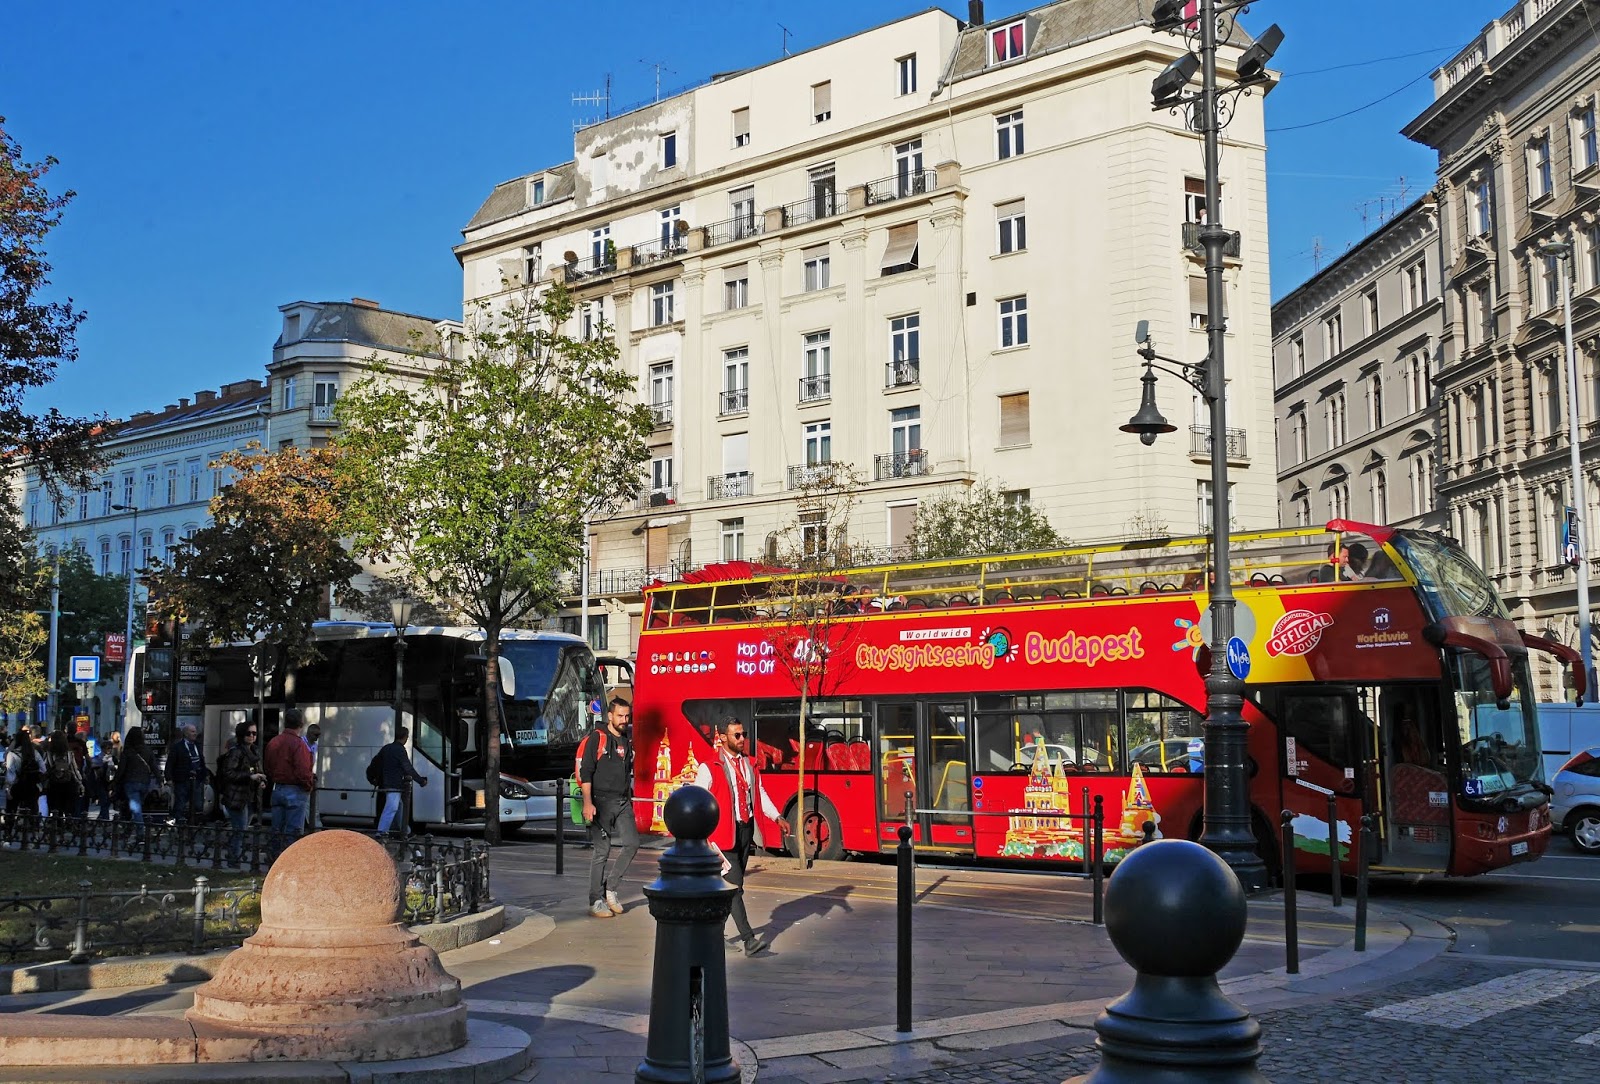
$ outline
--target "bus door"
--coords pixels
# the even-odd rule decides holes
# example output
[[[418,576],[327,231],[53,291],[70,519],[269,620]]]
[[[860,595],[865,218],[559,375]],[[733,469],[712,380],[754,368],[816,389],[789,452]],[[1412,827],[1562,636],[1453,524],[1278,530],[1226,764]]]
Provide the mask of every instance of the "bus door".
[[[876,706],[877,757],[876,765],[880,843],[887,849],[893,845],[896,826],[910,822],[917,847],[971,854],[974,848],[971,808],[970,717],[966,701],[880,701]]]
[[[1416,872],[1443,872],[1449,863],[1452,823],[1448,777],[1440,733],[1437,688],[1422,684],[1363,687],[1364,712],[1373,720],[1369,753],[1372,775],[1369,785],[1380,844],[1372,863],[1388,869]]]

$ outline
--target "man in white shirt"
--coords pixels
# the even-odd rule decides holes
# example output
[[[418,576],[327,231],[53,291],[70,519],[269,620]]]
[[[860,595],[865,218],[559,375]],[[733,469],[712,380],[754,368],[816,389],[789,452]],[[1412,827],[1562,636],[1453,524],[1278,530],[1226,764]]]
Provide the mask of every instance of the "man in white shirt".
[[[755,815],[755,801],[759,798],[762,814],[777,823],[784,836],[790,831],[790,826],[761,784],[759,770],[745,753],[749,743],[745,724],[731,716],[720,724],[716,764],[702,763],[697,769],[695,784],[711,792],[717,800],[720,812],[719,823],[711,838],[723,852],[728,868],[723,878],[740,889],[733,898],[731,915],[748,956],[753,956],[767,948],[766,940],[756,935],[750,925],[743,899],[743,886],[747,862],[753,847],[764,845],[760,825]]]

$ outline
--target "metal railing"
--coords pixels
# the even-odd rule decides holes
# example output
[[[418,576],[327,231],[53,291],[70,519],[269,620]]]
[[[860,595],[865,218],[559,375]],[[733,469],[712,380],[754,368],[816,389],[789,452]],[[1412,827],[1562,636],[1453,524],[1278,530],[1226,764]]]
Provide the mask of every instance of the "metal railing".
[[[1229,460],[1242,460],[1248,458],[1246,437],[1246,430],[1229,428],[1225,432],[1225,454]],[[1212,429],[1208,426],[1191,426],[1191,455],[1210,457],[1213,451]]]
[[[335,404],[331,403],[313,404],[310,409],[310,422],[316,424],[331,424],[336,422],[335,413]]]
[[[886,366],[886,387],[893,388],[917,384],[920,380],[920,365],[918,357],[909,357],[888,362]]]
[[[678,487],[675,483],[665,486],[653,486],[641,491],[635,502],[635,507],[640,510],[656,507],[666,506],[676,504],[678,497]]]
[[[663,566],[619,569],[592,569],[589,576],[589,595],[594,596],[637,594],[643,586],[656,580],[669,581],[676,580],[696,566],[687,563],[675,561]],[[575,597],[581,594],[581,582],[578,574],[568,573],[557,582],[563,597]]]
[[[866,202],[869,206],[911,196],[925,194],[935,189],[937,180],[936,170],[919,170],[906,172],[869,182],[866,186]]]
[[[95,892],[92,881],[80,881],[77,893],[49,895],[0,894],[0,959],[41,961],[65,957],[76,963],[97,956],[134,954],[160,950],[197,952],[238,942],[256,929],[243,918],[260,894],[258,882],[218,887],[201,873],[190,886]],[[129,820],[14,813],[0,821],[0,851],[138,860],[143,864],[220,872],[229,858],[234,830],[227,824],[169,825],[150,820],[141,826]],[[436,840],[430,835],[408,839],[374,836],[396,861],[405,885],[401,919],[409,924],[448,921],[492,904],[487,846],[468,840]],[[258,875],[269,869],[281,841],[264,825],[241,830],[238,860],[228,865]]]
[[[569,284],[589,278],[612,273],[616,270],[616,259],[614,249],[604,253],[581,260],[563,264],[563,273],[564,281]]]
[[[725,390],[720,393],[720,414],[724,415],[747,412],[748,408],[749,389],[742,388],[730,390]]]
[[[806,223],[835,215],[839,210],[837,198],[832,190],[819,191],[806,198],[784,206],[782,210],[782,219],[784,226],[792,226]]]
[[[727,474],[709,476],[707,482],[706,497],[711,500],[750,497],[753,493],[753,476],[748,472],[736,472]]]
[[[792,490],[818,484],[832,484],[837,472],[837,465],[831,462],[793,466],[788,467],[788,488]]]
[[[880,480],[921,476],[927,473],[931,467],[926,449],[913,449],[904,451],[874,456],[874,472],[875,480]]]
[[[762,234],[765,222],[764,216],[751,215],[739,216],[704,227],[705,247],[711,247],[756,237]]]
[[[653,426],[658,429],[673,424],[673,403],[669,401],[659,402],[649,404],[650,413]]]
[[[632,262],[636,266],[672,259],[680,259],[687,251],[687,245],[682,234],[674,233],[671,239],[659,238],[631,246]]]
[[[804,403],[826,399],[830,397],[831,377],[829,373],[815,376],[803,377],[799,379],[799,402]]]
[[[1203,256],[1204,246],[1199,233],[1206,227],[1203,223],[1187,222],[1182,225],[1182,243],[1187,250]],[[1241,233],[1233,230],[1224,247],[1224,257],[1239,258],[1241,251]]]

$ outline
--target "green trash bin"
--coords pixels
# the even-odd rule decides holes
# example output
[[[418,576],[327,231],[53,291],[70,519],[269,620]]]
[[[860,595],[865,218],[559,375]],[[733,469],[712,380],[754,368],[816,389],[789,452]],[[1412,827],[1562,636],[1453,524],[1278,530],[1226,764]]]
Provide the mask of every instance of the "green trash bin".
[[[588,821],[583,812],[583,797],[580,785],[576,777],[569,777],[567,782],[569,815],[572,824],[581,827],[587,827]]]

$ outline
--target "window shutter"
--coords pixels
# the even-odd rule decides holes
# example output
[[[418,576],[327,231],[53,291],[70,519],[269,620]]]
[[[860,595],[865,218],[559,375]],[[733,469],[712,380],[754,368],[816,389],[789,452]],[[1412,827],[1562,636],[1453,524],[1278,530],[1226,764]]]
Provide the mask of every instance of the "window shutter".
[[[725,434],[722,439],[722,460],[724,474],[736,474],[748,472],[749,467],[749,433]]]
[[[748,136],[750,129],[749,108],[741,108],[733,111],[733,124],[734,134],[736,138]]]
[[[1200,314],[1207,314],[1207,292],[1206,281],[1203,276],[1189,276],[1189,289],[1190,309],[1191,313]]]
[[[890,227],[888,239],[880,267],[886,274],[893,268],[915,266],[918,243],[918,223],[914,222]]]
[[[1030,443],[1029,393],[1024,392],[1000,396],[1000,446],[1009,447]]]
[[[888,508],[889,530],[888,544],[892,547],[902,547],[909,544],[914,526],[917,507],[916,503],[891,505]]]
[[[997,218],[1001,219],[1012,218],[1025,214],[1025,200],[1019,199],[996,206]]]
[[[825,82],[813,86],[814,114],[821,115],[831,112],[831,82]]]
[[[748,263],[738,263],[740,264],[730,265],[724,269],[724,279],[725,283],[731,283],[748,278]]]

